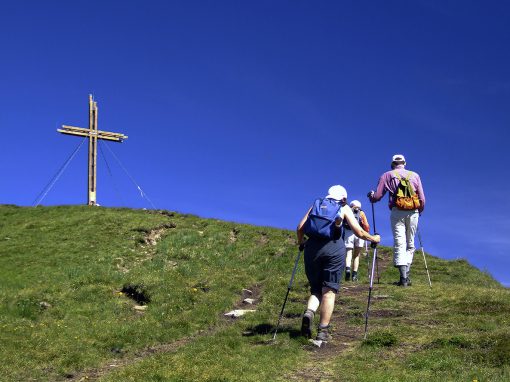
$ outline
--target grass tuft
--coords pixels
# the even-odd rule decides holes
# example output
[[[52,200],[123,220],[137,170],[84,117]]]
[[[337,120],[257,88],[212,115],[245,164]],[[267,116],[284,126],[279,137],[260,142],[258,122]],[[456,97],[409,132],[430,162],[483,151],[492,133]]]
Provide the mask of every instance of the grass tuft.
[[[367,338],[363,342],[363,346],[382,347],[390,347],[396,345],[398,341],[394,333],[384,330],[380,330],[369,334]]]
[[[462,349],[474,348],[475,344],[464,337],[460,336],[452,336],[454,337],[440,338],[433,341],[428,347],[431,348],[439,348],[452,347]]]
[[[484,336],[478,341],[478,345],[475,357],[476,362],[486,363],[495,367],[510,366],[510,333],[501,333],[503,334]]]

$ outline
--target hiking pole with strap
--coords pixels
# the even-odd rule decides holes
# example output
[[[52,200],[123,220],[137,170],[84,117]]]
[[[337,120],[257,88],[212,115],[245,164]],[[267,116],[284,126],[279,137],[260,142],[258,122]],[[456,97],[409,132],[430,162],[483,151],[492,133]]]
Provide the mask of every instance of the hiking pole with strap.
[[[431,280],[427,264],[426,259],[422,242],[421,235],[419,229],[417,229],[418,236],[422,253],[426,270],[428,278],[430,288],[432,288]]]
[[[283,316],[284,310],[288,297],[290,291],[292,286],[297,268],[301,254],[304,248],[300,247],[295,262],[292,274],[289,282],[288,287],[284,301],[281,310],[275,330],[273,337],[273,340],[275,340],[282,316]]]
[[[368,296],[367,308],[365,316],[365,324],[364,339],[368,338],[367,337],[368,329],[368,325],[369,311],[371,299],[371,295],[373,287],[373,282],[375,266],[377,255],[377,244],[372,242],[371,247],[374,248],[373,254],[372,267],[370,279],[369,293]],[[373,234],[376,235],[376,233]]]
[[[374,204],[375,203],[371,202],[372,213],[374,232],[374,234],[376,234],[375,232],[377,232],[375,222],[375,215]],[[373,266],[374,268],[374,264],[375,264],[377,271],[377,282],[379,285],[380,281],[379,283],[380,278],[379,273],[378,261],[377,257],[375,257],[374,263]],[[374,249],[374,256],[376,256],[376,253],[375,247]],[[373,276],[373,269],[372,270],[372,278]]]

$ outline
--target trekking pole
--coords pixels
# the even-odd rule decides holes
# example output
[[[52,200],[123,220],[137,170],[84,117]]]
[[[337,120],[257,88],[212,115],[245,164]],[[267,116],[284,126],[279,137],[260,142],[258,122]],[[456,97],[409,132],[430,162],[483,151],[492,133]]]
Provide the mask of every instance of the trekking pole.
[[[372,214],[373,221],[374,233],[377,232],[375,222],[375,215],[374,204],[375,203],[371,202]],[[377,273],[377,282],[379,285],[380,281],[380,277],[379,272],[378,261],[377,257],[376,257],[374,262],[376,267]],[[374,249],[374,256],[376,256],[376,252]],[[372,271],[372,275],[373,277],[373,273]]]
[[[364,339],[367,339],[368,325],[369,312],[371,297],[371,295],[373,287],[373,283],[375,264],[377,256],[377,244],[373,243],[371,246],[373,246],[374,250],[373,255],[373,260],[370,281],[369,292],[368,297],[367,308],[365,316],[365,324]]]
[[[427,264],[426,259],[422,242],[420,231],[417,229],[418,236],[422,253],[426,270],[428,278],[430,288],[432,288],[431,280]]]
[[[301,254],[301,253],[303,249],[300,246],[295,262],[292,274],[289,282],[288,287],[284,301],[281,310],[275,330],[273,337],[273,340],[275,340],[276,336],[284,310],[287,300],[290,291],[292,286],[295,275],[299,261]]]
[[[377,280],[377,284],[381,283],[380,282],[380,277],[378,263],[378,259],[376,256],[376,266]]]
[[[367,240],[365,240],[365,254],[367,262],[367,275],[369,282],[370,280],[370,261],[369,257],[368,244]]]

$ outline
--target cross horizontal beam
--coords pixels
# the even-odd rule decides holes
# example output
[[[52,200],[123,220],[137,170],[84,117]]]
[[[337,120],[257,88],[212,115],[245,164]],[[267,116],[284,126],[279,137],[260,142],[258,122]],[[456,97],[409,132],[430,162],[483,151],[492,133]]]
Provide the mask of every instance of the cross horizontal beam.
[[[123,134],[90,129],[72,126],[62,125],[62,129],[57,129],[58,132],[65,134],[78,136],[91,137],[95,137],[98,139],[108,140],[112,141],[121,142],[129,137]]]

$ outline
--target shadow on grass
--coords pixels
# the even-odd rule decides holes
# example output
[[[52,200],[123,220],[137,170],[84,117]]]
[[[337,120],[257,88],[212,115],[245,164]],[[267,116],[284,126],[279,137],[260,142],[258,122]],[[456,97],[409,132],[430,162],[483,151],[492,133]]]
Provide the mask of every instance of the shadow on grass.
[[[121,290],[121,292],[139,304],[144,305],[148,304],[151,300],[149,295],[146,290],[145,286],[141,285],[131,284],[125,284]]]
[[[276,326],[268,323],[263,323],[258,325],[246,328],[247,329],[243,332],[243,336],[248,337],[266,335],[270,334],[272,338],[276,329]],[[291,339],[294,339],[301,336],[300,331],[293,327],[285,326],[280,326],[278,329],[277,335],[283,335],[287,334]]]

